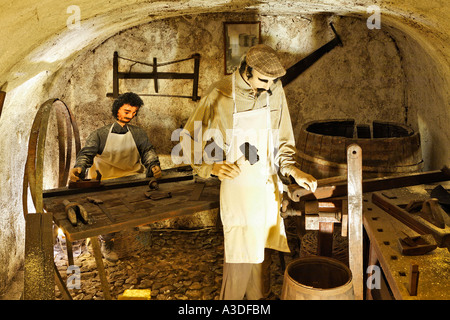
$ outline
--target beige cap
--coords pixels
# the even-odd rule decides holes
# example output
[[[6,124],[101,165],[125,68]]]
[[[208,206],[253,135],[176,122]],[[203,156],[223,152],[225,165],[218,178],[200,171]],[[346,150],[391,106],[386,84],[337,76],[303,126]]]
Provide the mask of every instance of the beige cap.
[[[276,51],[270,47],[264,44],[259,44],[250,48],[246,55],[246,61],[248,65],[256,70],[265,76],[276,78],[280,77],[285,75],[286,71],[279,61]]]

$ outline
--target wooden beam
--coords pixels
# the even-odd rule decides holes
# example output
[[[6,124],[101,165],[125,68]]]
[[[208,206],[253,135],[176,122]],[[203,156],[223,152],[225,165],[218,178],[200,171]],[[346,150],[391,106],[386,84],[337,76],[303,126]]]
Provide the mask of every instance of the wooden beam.
[[[148,185],[151,179],[152,178],[144,178],[140,179],[120,180],[115,181],[114,179],[102,181],[100,185],[95,187],[79,188],[71,188],[65,187],[43,190],[43,198],[47,198],[65,195],[69,195],[85,193],[100,191],[104,191],[116,189],[121,188],[126,188],[138,186]],[[193,180],[194,176],[191,174],[182,175],[174,175],[170,175],[164,176],[156,181],[160,184],[180,181]],[[173,169],[168,169],[162,171],[164,172],[176,172],[177,167]]]
[[[349,266],[352,272],[355,300],[363,300],[364,281],[363,280],[363,244],[362,199],[362,152],[360,147],[355,144],[351,144],[347,149],[348,177],[348,229],[349,251]]]
[[[362,189],[363,193],[385,190],[423,184],[427,184],[450,180],[450,169],[445,166],[440,170],[436,170],[425,172],[416,172],[397,176],[366,179],[362,181]],[[339,197],[346,196],[348,187],[346,182],[330,183],[328,178],[318,180],[318,187],[315,193],[298,186],[292,185],[286,186],[293,195],[295,191],[296,201],[301,201]]]

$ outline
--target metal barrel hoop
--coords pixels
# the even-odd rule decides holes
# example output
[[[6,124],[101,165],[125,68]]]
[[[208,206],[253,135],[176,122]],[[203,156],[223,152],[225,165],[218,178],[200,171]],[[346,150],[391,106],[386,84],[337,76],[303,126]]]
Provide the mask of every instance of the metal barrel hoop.
[[[71,157],[73,134],[75,137],[75,144],[77,154],[81,148],[78,128],[75,118],[68,107],[62,100],[56,99],[49,99],[41,105],[37,113],[33,122],[29,139],[28,152],[24,172],[22,200],[24,216],[28,215],[28,186],[30,189],[30,193],[37,213],[43,213],[43,168],[45,144],[47,133],[49,119],[51,110],[55,108],[56,112],[58,129],[59,162],[59,177],[58,182],[59,186],[65,184],[67,180]],[[67,143],[64,143],[64,117],[66,123]],[[63,154],[66,148],[66,155]]]
[[[38,145],[38,139],[40,135],[41,129],[42,117],[46,118],[44,122],[48,122],[48,119],[51,108],[51,104],[54,100],[52,99],[48,100],[41,105],[37,112],[34,120],[32,126],[29,139],[27,159],[26,160],[24,176],[23,187],[23,197],[22,195],[24,215],[25,217],[28,213],[28,185],[30,189],[31,196],[37,212],[43,212],[38,210],[37,200],[36,195],[36,187],[38,184],[36,172],[36,160],[37,154],[36,150]]]
[[[61,104],[56,101],[54,102],[56,114],[57,128],[58,145],[59,157],[59,168],[58,183],[58,187],[62,187],[64,182],[65,169],[66,165],[66,156],[65,151],[67,146],[67,152],[71,147],[72,136],[70,130],[67,130],[67,136],[64,130],[64,124],[66,121],[65,115],[63,110],[64,106],[61,107]],[[65,142],[65,137],[67,140],[67,144]]]
[[[80,151],[81,147],[79,132],[77,124],[74,116],[71,112],[67,105],[61,100],[57,99],[54,103],[57,112],[58,132],[59,158],[59,175],[58,186],[62,187],[66,185],[68,178],[71,160],[72,150],[72,145],[73,137],[75,140],[75,152],[76,154]],[[64,119],[66,123],[66,144],[64,144]],[[66,150],[65,156],[64,154],[64,150]]]

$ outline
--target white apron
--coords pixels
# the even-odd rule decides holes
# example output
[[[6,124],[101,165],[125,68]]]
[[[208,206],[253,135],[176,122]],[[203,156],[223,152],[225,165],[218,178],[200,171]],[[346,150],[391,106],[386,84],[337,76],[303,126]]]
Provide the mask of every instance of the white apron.
[[[119,134],[111,133],[113,126],[113,124],[110,129],[104,149],[101,155],[97,155],[94,157],[93,164],[88,172],[88,179],[96,179],[96,169],[101,173],[102,179],[112,179],[136,174],[144,172],[145,167],[141,164],[139,152],[130,130],[124,134]]]
[[[271,128],[269,99],[267,94],[267,107],[238,113],[236,109],[235,90],[235,80],[233,74],[233,97],[234,105],[232,139],[226,154],[228,162],[234,162],[242,156],[239,146],[246,141],[258,149],[259,161],[252,165],[247,160],[240,167],[242,172],[233,180],[226,179],[222,181],[220,192],[220,210],[224,233],[225,263],[262,263],[264,259],[264,248],[270,248],[280,251],[289,252],[283,221],[279,213],[281,200],[277,185],[278,177],[276,172],[269,170],[274,161]]]

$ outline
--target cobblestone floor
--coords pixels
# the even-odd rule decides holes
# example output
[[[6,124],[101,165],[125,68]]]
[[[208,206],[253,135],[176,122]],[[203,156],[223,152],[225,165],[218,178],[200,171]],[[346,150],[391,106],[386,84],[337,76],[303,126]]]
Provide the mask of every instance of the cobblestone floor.
[[[109,281],[112,298],[115,299],[127,289],[151,289],[151,299],[158,300],[215,300],[219,298],[222,279],[223,259],[223,232],[214,228],[198,230],[174,230],[166,229],[131,233],[131,237],[135,237],[134,250],[132,245],[126,244],[130,249],[118,262],[114,263],[103,260]],[[75,265],[80,268],[81,276],[81,284],[79,288],[69,290],[74,300],[89,300],[104,299],[94,258],[90,251],[90,245],[86,246],[86,240],[74,244]],[[283,272],[278,253],[274,252],[272,256],[271,275],[272,292],[276,295],[280,296],[283,279]],[[55,262],[63,279],[67,283],[67,260],[64,245],[55,245]],[[295,237],[288,237],[292,253],[283,255],[286,265],[297,253]],[[56,287],[56,299],[62,299],[61,293]]]

